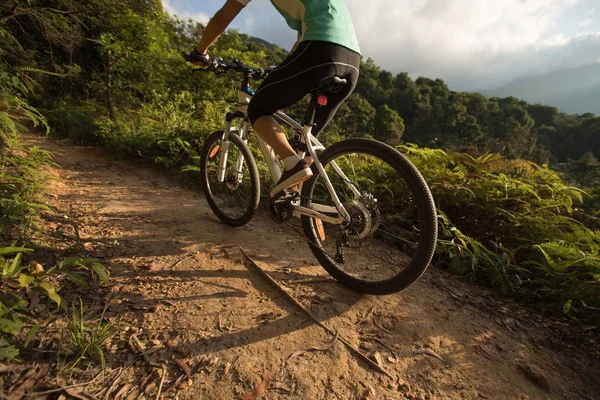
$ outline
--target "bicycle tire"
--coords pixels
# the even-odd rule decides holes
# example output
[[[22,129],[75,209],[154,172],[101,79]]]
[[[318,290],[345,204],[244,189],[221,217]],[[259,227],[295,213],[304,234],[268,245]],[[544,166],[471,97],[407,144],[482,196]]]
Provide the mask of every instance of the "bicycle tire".
[[[254,157],[246,144],[238,135],[230,132],[229,137],[230,146],[229,150],[231,153],[232,145],[236,147],[242,157],[244,163],[247,167],[250,187],[248,191],[249,197],[246,205],[243,206],[239,216],[230,216],[224,208],[219,205],[211,187],[211,174],[215,171],[209,171],[209,163],[214,163],[214,156],[220,154],[217,149],[216,153],[211,155],[215,148],[222,140],[223,130],[212,133],[205,141],[201,156],[201,167],[202,185],[207,202],[214,213],[222,222],[230,226],[235,227],[243,226],[249,222],[253,216],[259,205],[260,199],[260,183],[259,174]],[[212,182],[214,188],[221,188],[227,183]],[[233,194],[236,191],[225,188]],[[228,162],[233,158],[228,157]]]
[[[315,218],[303,215],[301,219],[305,236],[308,240],[308,244],[316,258],[328,273],[346,287],[361,293],[381,295],[397,292],[407,288],[419,279],[429,266],[435,251],[437,240],[437,216],[435,204],[428,185],[416,167],[400,152],[388,145],[377,141],[366,139],[349,139],[337,143],[324,150],[320,157],[321,164],[325,167],[333,160],[346,154],[357,153],[370,155],[388,163],[393,173],[397,173],[410,191],[409,195],[414,197],[419,214],[418,220],[420,229],[418,243],[410,260],[400,273],[387,279],[376,281],[361,279],[347,273],[328,255],[322,245],[320,235],[325,236],[325,233],[319,233],[319,229],[323,230],[323,221],[318,228],[315,223]],[[320,174],[315,164],[312,165],[313,177],[304,184],[302,194],[302,206],[310,207],[316,183]],[[373,235],[372,231],[365,235]]]

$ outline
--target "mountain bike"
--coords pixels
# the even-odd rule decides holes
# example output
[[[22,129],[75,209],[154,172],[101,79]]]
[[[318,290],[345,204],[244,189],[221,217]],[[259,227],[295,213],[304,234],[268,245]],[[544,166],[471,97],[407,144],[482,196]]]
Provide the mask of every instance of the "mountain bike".
[[[415,166],[403,155],[391,146],[374,140],[359,138],[342,140],[327,148],[311,133],[316,109],[327,102],[327,96],[344,86],[347,81],[339,76],[324,82],[312,94],[302,125],[281,111],[274,114],[275,118],[295,132],[289,141],[299,156],[311,162],[313,177],[301,184],[301,191],[289,191],[282,197],[270,201],[269,210],[272,218],[279,223],[288,223],[291,218],[300,217],[304,237],[317,260],[331,276],[344,285],[358,292],[373,294],[389,294],[406,288],[419,279],[429,265],[435,250],[437,238],[437,218],[435,204],[427,184]],[[208,70],[216,73],[237,72],[242,76],[236,111],[226,113],[224,129],[213,133],[205,140],[201,156],[202,185],[208,204],[219,219],[229,226],[241,226],[249,222],[260,204],[260,178],[256,162],[249,145],[249,122],[247,116],[248,105],[253,95],[249,81],[262,79],[272,70],[249,67],[238,61],[228,62],[216,60]],[[255,135],[273,184],[279,180],[281,173],[279,158],[261,138]]]

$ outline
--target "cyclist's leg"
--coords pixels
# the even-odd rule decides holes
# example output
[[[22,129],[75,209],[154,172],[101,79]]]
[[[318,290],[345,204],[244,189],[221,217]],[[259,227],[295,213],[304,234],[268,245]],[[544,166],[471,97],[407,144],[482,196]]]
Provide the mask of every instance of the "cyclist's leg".
[[[285,169],[284,173],[271,192],[271,196],[275,197],[285,189],[294,186],[311,177],[312,173],[307,163],[297,157],[288,142],[285,134],[279,125],[272,116],[277,110],[285,108],[298,102],[308,93],[318,87],[322,81],[338,73],[339,68],[331,56],[330,46],[336,46],[325,42],[303,42],[297,50],[267,77],[258,89],[248,108],[248,116],[257,134],[279,154],[284,159]]]
[[[350,81],[343,89],[336,93],[329,95],[327,105],[317,109],[314,122],[315,124],[312,133],[316,136],[327,126],[341,105],[352,93],[356,86],[359,75],[360,59],[360,55],[350,50],[340,46],[336,50],[336,59],[345,59],[347,60],[344,72],[338,75]]]

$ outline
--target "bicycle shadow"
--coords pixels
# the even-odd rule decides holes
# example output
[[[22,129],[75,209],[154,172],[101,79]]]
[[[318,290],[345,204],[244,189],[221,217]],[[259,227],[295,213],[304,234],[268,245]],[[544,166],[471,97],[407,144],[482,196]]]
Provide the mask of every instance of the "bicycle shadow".
[[[317,324],[297,305],[284,296],[281,290],[300,297],[299,301],[313,313],[321,324],[343,314],[361,299],[362,295],[345,288],[329,278],[327,274],[312,263],[307,262],[310,256],[309,252],[302,252],[300,260],[282,254],[274,255],[269,252],[258,252],[255,257],[267,260],[274,270],[265,271],[282,285],[277,289],[263,276],[252,269],[236,245],[224,245],[218,242],[209,242],[199,247],[194,254],[187,254],[177,267],[154,270],[133,269],[123,265],[117,268],[113,265],[113,278],[121,282],[121,286],[135,285],[141,280],[157,283],[161,286],[181,287],[181,285],[192,285],[198,293],[187,295],[150,295],[140,296],[139,292],[120,291],[119,297],[123,304],[131,306],[127,309],[134,314],[138,324],[144,327],[148,316],[160,309],[200,302],[244,302],[244,320],[240,328],[234,326],[222,327],[219,322],[219,315],[227,315],[227,320],[239,317],[237,312],[218,307],[208,307],[204,317],[209,319],[208,323],[200,323],[200,328],[217,334],[211,337],[204,337],[199,340],[183,342],[171,347],[174,351],[190,356],[199,356],[270,340]],[[149,237],[138,237],[129,240],[148,245]],[[257,303],[256,293],[266,297]],[[172,331],[171,326],[166,331]],[[265,317],[269,313],[274,315]]]

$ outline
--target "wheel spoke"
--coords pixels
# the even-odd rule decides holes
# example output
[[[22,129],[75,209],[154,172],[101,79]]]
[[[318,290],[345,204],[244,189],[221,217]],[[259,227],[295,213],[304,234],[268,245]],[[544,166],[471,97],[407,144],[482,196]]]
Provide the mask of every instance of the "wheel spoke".
[[[373,293],[392,292],[408,286],[424,271],[430,261],[437,234],[437,223],[432,199],[428,189],[421,177],[411,165],[401,172],[402,165],[410,164],[395,149],[377,142],[359,139],[341,142],[326,150],[321,158],[326,173],[344,207],[350,216],[350,220],[339,226],[318,222],[313,217],[303,216],[303,226],[313,252],[324,267],[337,279],[357,290]],[[309,207],[312,201],[322,206],[336,206],[325,185],[323,177],[318,174],[303,191],[305,205]],[[405,181],[404,177],[411,174],[418,184]],[[350,188],[352,184],[361,193],[358,197]],[[416,268],[420,273],[406,272],[406,268]],[[335,171],[333,164],[343,172],[343,176]],[[416,199],[427,202],[420,205]],[[403,280],[404,274],[411,277]]]
[[[215,133],[208,138],[205,143],[206,147],[203,156],[205,194],[210,206],[218,217],[224,222],[233,226],[243,225],[250,219],[258,206],[259,198],[259,186],[258,172],[250,151],[244,143],[235,135],[230,134],[228,151],[225,165],[224,182],[218,182],[219,169],[221,168],[221,154],[218,150],[221,146],[222,133]]]

